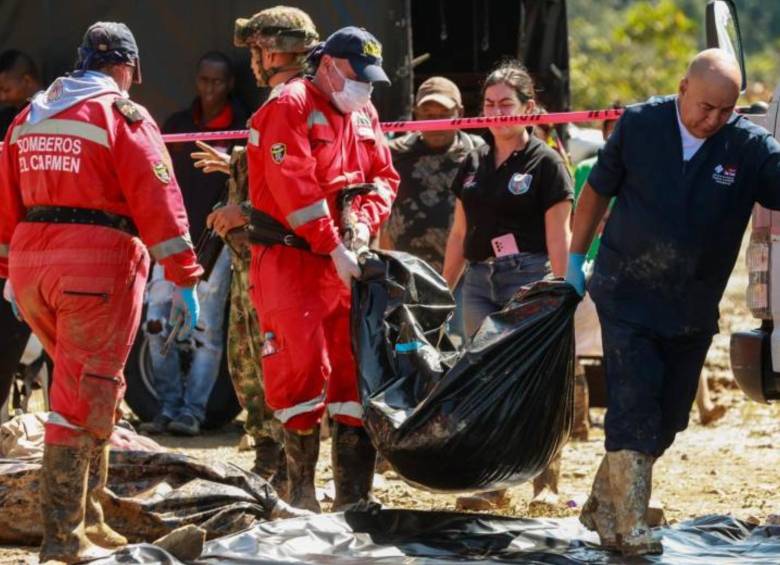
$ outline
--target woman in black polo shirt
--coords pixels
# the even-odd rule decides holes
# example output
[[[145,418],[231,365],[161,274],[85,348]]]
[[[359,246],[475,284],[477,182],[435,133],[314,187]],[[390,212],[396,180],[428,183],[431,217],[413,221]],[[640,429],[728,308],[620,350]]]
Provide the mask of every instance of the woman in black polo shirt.
[[[487,316],[500,309],[523,286],[539,280],[551,273],[559,278],[565,276],[570,235],[570,218],[573,195],[571,175],[560,156],[523,126],[491,126],[492,142],[471,152],[461,165],[451,188],[457,197],[454,222],[448,239],[443,272],[452,289],[463,272],[463,311],[466,334],[472,336]],[[535,109],[533,81],[519,62],[509,61],[500,64],[487,78],[482,89],[483,111],[484,116],[514,115],[532,113]],[[557,463],[534,482],[534,496],[543,495],[551,502],[557,489]],[[461,506],[478,508],[508,502],[503,492],[460,499]],[[543,493],[545,487],[550,485],[553,495]]]

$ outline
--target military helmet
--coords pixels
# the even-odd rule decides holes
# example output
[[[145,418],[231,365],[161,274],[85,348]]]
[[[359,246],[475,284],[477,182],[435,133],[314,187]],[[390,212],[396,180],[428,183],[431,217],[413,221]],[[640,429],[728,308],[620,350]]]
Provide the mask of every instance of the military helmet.
[[[297,8],[286,6],[276,6],[257,13],[250,18],[240,18],[235,21],[234,38],[234,44],[239,47],[255,44],[272,52],[293,53],[305,53],[312,49],[319,41],[319,35],[313,22],[307,13]]]

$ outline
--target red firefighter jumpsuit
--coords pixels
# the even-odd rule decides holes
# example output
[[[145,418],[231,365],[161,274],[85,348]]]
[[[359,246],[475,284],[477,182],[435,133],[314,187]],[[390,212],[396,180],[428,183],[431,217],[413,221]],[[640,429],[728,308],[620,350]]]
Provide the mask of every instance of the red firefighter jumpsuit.
[[[377,190],[353,201],[352,211],[374,234],[390,212],[399,181],[373,105],[369,103],[360,111],[342,115],[308,79],[295,79],[273,91],[272,98],[251,117],[248,153],[251,206],[272,216],[309,243],[311,251],[284,246],[253,246],[250,273],[251,297],[259,315],[264,334],[273,333],[273,340],[262,358],[267,403],[287,429],[306,430],[317,425],[326,406],[334,420],[353,426],[362,426],[355,362],[352,355],[349,317],[350,293],[338,277],[329,254],[340,242],[336,198],[342,188],[359,183],[375,183]]]
[[[21,313],[54,361],[54,375],[50,398],[52,417],[46,425],[45,443],[78,447],[96,438],[103,441],[110,436],[125,388],[123,368],[137,331],[150,256],[140,240],[114,228],[92,225],[23,222],[26,209],[35,206],[59,206],[97,209],[132,218],[153,257],[164,264],[166,274],[178,285],[194,285],[201,271],[189,240],[186,211],[157,126],[144,108],[136,105],[135,119],[126,118],[114,104],[120,93],[101,93],[36,124],[26,123],[29,107],[15,119],[6,136],[0,160],[0,277],[10,277]]]

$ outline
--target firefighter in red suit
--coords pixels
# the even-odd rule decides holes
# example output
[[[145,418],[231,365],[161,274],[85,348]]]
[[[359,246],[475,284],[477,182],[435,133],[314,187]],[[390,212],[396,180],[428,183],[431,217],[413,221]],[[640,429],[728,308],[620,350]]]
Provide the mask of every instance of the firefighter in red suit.
[[[196,325],[198,305],[193,288],[202,272],[190,242],[185,207],[157,126],[146,110],[127,99],[127,89],[141,78],[138,48],[130,30],[122,23],[98,22],[88,29],[79,50],[77,72],[57,79],[14,120],[5,138],[0,164],[0,277],[8,278],[6,297],[40,339],[55,362],[50,417],[46,425],[44,457],[40,477],[43,535],[40,562],[53,559],[69,563],[106,553],[127,541],[105,524],[101,505],[108,469],[108,442],[125,388],[123,369],[138,327],[150,255],[165,266],[166,275],[178,286],[176,316],[184,318],[183,334]]]
[[[359,276],[360,270],[353,249],[366,244],[389,214],[399,181],[370,96],[373,82],[390,83],[381,66],[381,44],[364,29],[349,27],[339,30],[311,52],[309,60],[317,68],[313,77],[294,79],[274,90],[269,101],[251,118],[248,149],[251,215],[276,224],[285,235],[279,243],[253,244],[250,274],[251,292],[265,338],[262,360],[267,402],[284,425],[291,505],[319,512],[314,489],[314,473],[319,451],[319,423],[325,409],[334,420],[333,462],[336,497],[333,508],[339,510],[370,498],[376,453],[362,426],[362,413],[351,346],[349,315],[351,279]],[[337,196],[346,186],[370,182],[374,190],[351,203],[356,237],[350,250],[342,242]],[[249,223],[250,240],[258,222]]]

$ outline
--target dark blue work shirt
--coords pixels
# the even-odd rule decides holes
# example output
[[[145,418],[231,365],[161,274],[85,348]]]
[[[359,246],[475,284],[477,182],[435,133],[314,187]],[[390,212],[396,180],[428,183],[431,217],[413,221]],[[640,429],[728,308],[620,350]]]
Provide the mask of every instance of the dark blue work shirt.
[[[737,257],[744,231],[755,202],[772,209],[780,209],[780,145],[766,130],[735,114],[724,127],[706,141],[688,162],[682,160],[682,144],[675,107],[677,97],[665,97],[627,108],[602,151],[587,181],[599,195],[617,198],[604,232],[589,290],[599,309],[608,314],[670,336],[698,333],[718,333],[718,305]]]

